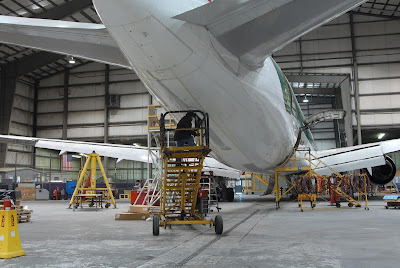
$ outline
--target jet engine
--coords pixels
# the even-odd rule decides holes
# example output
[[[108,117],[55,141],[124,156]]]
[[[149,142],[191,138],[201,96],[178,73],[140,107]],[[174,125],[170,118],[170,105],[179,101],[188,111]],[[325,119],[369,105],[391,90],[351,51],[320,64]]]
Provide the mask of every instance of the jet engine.
[[[371,181],[372,182],[376,184],[383,185],[388,183],[392,181],[396,173],[396,168],[395,164],[391,158],[387,156],[385,157],[386,163],[386,164],[382,166],[373,167],[372,170],[372,176],[368,170],[368,174]]]

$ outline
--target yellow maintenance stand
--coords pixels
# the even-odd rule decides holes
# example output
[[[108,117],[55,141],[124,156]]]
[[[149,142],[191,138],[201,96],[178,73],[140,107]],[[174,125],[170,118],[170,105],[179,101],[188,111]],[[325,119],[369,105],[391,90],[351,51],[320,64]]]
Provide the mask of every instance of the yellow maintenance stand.
[[[245,194],[252,193],[252,194],[257,193],[262,193],[266,192],[266,189],[262,189],[262,184],[263,184],[267,187],[269,186],[269,182],[264,179],[261,175],[249,172],[245,172],[244,177],[244,192]],[[258,180],[258,185],[257,183]]]
[[[349,207],[355,207],[359,208],[364,206],[360,205],[363,198],[365,202],[364,210],[369,210],[368,204],[367,193],[359,194],[359,199],[358,201],[342,191],[340,188],[344,179],[344,176],[316,157],[312,154],[310,148],[304,148],[300,149],[294,150],[293,156],[287,160],[285,164],[275,170],[275,183],[276,205],[276,209],[280,209],[280,202],[283,197],[294,189],[297,186],[292,181],[286,178],[286,174],[292,174],[296,172],[305,176],[312,177],[323,177],[318,173],[318,169],[326,168],[339,179],[338,184],[331,186],[332,191],[334,191],[337,196],[340,196],[349,203]],[[303,201],[310,201],[311,205],[311,209],[314,209],[316,204],[316,195],[312,193],[305,193],[298,196],[298,202],[301,210],[303,213]],[[288,186],[285,192],[281,193],[279,191],[280,186],[279,182],[280,178],[284,179],[287,183]],[[338,209],[341,206],[337,206]]]
[[[209,144],[209,119],[208,114],[196,110],[194,111],[184,111],[168,112],[161,115],[160,122],[161,150],[162,174],[160,191],[161,191],[160,213],[154,216],[153,221],[153,235],[158,237],[160,226],[166,228],[167,226],[178,225],[197,224],[208,225],[212,228],[215,227],[216,234],[222,234],[223,228],[222,216],[218,215],[214,219],[210,220],[205,219],[204,215],[200,214],[196,207],[204,159],[210,153]],[[170,146],[170,133],[165,126],[165,116],[172,114],[183,114],[188,112],[192,112],[196,114],[195,121],[196,128],[186,129],[197,132],[196,142],[196,146],[178,147],[174,147]]]
[[[26,252],[22,249],[19,236],[18,225],[17,210],[0,210],[0,259],[8,259],[21,256],[25,256]]]
[[[98,209],[98,205],[102,208],[103,203],[105,203],[105,208],[108,208],[112,203],[116,209],[116,202],[113,195],[99,155],[94,152],[88,155],[86,162],[83,168],[80,172],[79,178],[75,189],[72,197],[69,204],[69,208],[73,207],[74,211],[80,205],[82,208],[84,203],[89,203],[89,206],[92,207],[96,204],[96,210]],[[102,175],[105,183],[107,188],[97,188],[96,181],[96,175],[97,163]],[[85,181],[85,177],[90,170],[89,176]]]

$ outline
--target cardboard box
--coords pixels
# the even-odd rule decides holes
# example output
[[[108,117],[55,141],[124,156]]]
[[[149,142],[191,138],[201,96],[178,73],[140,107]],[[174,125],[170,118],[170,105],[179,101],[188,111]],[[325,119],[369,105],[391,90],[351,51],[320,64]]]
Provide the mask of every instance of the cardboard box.
[[[22,200],[25,201],[35,201],[36,199],[36,189],[31,187],[17,187],[16,190],[20,191],[22,196]]]
[[[115,216],[115,220],[145,220],[150,217],[149,216],[148,214],[136,213],[124,212],[120,212],[122,213],[117,213]]]
[[[140,205],[130,205],[129,208],[129,212],[134,213],[136,213],[149,214],[151,209],[160,208],[156,206]]]

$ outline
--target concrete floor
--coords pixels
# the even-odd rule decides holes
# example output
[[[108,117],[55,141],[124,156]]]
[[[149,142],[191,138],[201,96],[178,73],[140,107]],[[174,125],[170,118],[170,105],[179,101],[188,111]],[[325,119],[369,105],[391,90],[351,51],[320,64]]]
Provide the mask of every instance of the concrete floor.
[[[8,260],[0,260],[0,267],[154,267],[319,267],[398,267],[400,263],[400,210],[385,209],[383,201],[379,200],[370,202],[370,210],[359,209],[319,210],[300,212],[295,202],[285,202],[281,204],[281,209],[277,211],[271,197],[244,196],[231,203],[221,203],[224,226],[224,235],[216,236],[214,231],[202,226],[179,226],[160,231],[160,237],[152,237],[152,222],[136,221],[115,221],[112,216],[119,211],[126,211],[129,203],[119,203],[118,208],[96,211],[87,209],[74,211],[66,209],[67,203],[63,201],[23,202],[34,210],[31,223],[20,223],[19,228],[23,249],[27,251],[27,256]],[[326,207],[326,204],[320,203],[317,208]]]

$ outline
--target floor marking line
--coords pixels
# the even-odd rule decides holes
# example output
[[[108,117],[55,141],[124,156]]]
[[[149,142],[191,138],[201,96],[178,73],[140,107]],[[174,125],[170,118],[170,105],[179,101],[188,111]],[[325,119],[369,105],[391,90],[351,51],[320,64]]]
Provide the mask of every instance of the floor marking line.
[[[258,212],[260,211],[258,210],[255,211],[247,217],[233,226],[225,232],[222,235],[215,238],[200,248],[194,253],[189,256],[180,262],[176,265],[173,267],[181,267],[191,260],[192,259],[197,256],[210,246],[224,237],[240,225],[247,221],[248,220]]]
[[[247,237],[247,236],[261,221],[273,211],[272,207],[271,209],[270,209],[256,222],[253,226],[239,241],[235,246],[234,248],[237,248],[242,240]],[[228,255],[233,249],[233,248],[229,250],[224,256],[224,257]],[[217,264],[221,261],[219,261],[214,265],[219,265]],[[223,259],[225,258],[221,258],[221,260]]]

